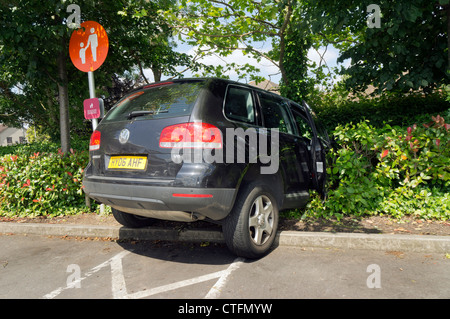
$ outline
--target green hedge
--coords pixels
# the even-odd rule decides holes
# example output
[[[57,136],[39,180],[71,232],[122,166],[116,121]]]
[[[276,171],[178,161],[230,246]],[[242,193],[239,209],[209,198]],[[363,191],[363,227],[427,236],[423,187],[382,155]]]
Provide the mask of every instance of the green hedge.
[[[450,104],[441,94],[434,94],[432,95],[415,95],[396,97],[389,96],[375,99],[363,99],[359,101],[346,101],[336,104],[329,101],[325,103],[317,102],[314,106],[315,111],[325,126],[329,129],[334,129],[336,126],[348,123],[357,123],[363,120],[369,120],[371,124],[376,127],[382,127],[386,123],[395,126],[404,126],[417,121],[427,120],[423,114],[444,114],[450,108]]]
[[[366,120],[356,124],[339,125],[333,133],[339,147],[328,155],[331,164],[327,170],[329,181],[329,193],[325,202],[316,195],[303,213],[307,216],[341,218],[345,215],[359,216],[381,214],[385,214],[395,217],[411,215],[423,218],[450,219],[450,127],[440,115],[425,123],[404,127],[386,125],[378,129]]]

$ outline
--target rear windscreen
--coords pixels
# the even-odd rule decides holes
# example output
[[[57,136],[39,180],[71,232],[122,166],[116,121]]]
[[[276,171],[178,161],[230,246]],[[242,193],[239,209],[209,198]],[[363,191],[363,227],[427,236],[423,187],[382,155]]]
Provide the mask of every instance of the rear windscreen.
[[[132,93],[126,96],[117,103],[108,113],[103,120],[103,122],[123,121],[132,119],[136,120],[149,119],[154,119],[181,116],[189,115],[202,87],[204,82],[200,81],[196,82],[177,82],[173,83],[169,82],[150,85]]]

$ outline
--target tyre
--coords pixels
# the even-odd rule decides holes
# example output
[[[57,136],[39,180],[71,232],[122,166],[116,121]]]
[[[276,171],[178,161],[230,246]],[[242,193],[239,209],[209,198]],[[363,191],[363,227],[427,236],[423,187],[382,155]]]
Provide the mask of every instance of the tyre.
[[[113,208],[112,207],[112,211],[113,215],[117,222],[118,222],[124,226],[132,228],[139,228],[149,226],[154,223],[154,219],[140,216],[123,212]]]
[[[239,256],[247,258],[259,258],[268,253],[275,239],[277,232],[279,215],[279,211],[277,201],[268,188],[262,185],[252,184],[243,190],[239,195],[233,208],[228,217],[224,220],[222,228],[225,241],[229,249],[234,253]]]

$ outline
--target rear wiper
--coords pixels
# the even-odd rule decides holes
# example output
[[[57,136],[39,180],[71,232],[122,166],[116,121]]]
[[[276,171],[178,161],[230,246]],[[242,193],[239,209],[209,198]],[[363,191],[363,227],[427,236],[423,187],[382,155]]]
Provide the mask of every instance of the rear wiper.
[[[141,110],[139,111],[132,111],[132,112],[128,114],[127,118],[130,119],[141,116],[150,115],[148,114],[153,114],[158,113],[156,114],[163,113],[168,113],[168,111],[167,110],[163,111],[155,111],[145,110]]]

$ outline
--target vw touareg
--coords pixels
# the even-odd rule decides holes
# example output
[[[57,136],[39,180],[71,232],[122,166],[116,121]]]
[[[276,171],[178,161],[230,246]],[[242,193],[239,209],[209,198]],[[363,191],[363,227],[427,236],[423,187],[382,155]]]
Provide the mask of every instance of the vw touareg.
[[[323,193],[326,176],[325,153],[329,145],[328,135],[316,123],[314,114],[306,103],[299,104],[273,93],[251,86],[227,80],[211,78],[207,79],[187,79],[159,82],[143,86],[124,96],[105,116],[92,134],[90,142],[90,161],[86,169],[83,182],[85,194],[97,201],[111,206],[114,217],[123,225],[129,227],[141,227],[149,225],[156,219],[192,222],[198,220],[221,223],[227,247],[237,255],[250,258],[256,258],[268,253],[276,236],[280,210],[301,207],[308,202],[310,188]]]

